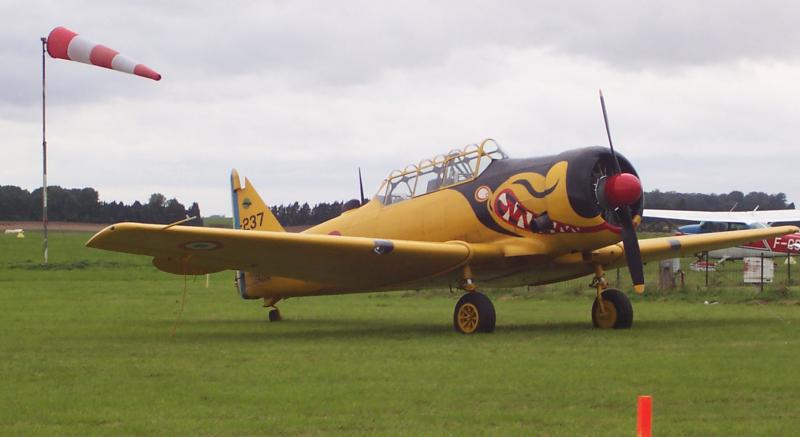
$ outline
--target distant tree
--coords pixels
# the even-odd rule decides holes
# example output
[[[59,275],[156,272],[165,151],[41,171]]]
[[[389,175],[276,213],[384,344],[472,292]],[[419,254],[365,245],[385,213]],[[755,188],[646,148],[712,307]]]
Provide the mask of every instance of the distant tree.
[[[198,203],[193,202],[189,209],[187,210],[186,214],[191,217],[196,217],[197,219],[186,224],[196,226],[203,226],[203,221]]]
[[[33,207],[30,193],[28,191],[15,186],[0,186],[0,219],[7,220],[29,220],[31,216],[31,211]]]
[[[157,223],[169,223],[185,218],[188,210],[174,198],[168,200],[162,193],[153,193],[145,206],[137,200],[130,206],[115,201],[108,203],[99,201],[99,194],[94,188],[66,189],[59,186],[49,186],[48,191],[48,219],[52,221],[67,221],[104,223],[126,221]],[[37,188],[32,192],[13,186],[0,186],[0,220],[42,220],[42,188]],[[190,209],[189,214],[200,217],[200,206],[195,201]],[[199,224],[196,220],[193,224]]]

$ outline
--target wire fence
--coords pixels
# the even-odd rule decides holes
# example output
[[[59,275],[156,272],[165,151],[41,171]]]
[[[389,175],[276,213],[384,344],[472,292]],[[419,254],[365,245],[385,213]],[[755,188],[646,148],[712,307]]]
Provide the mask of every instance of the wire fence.
[[[645,264],[646,287],[648,291],[659,291],[667,293],[673,290],[735,290],[739,289],[754,292],[800,290],[800,264],[796,256],[762,257],[753,257],[735,260],[731,259],[722,261],[708,258],[706,253],[699,257],[686,257],[652,262]],[[630,276],[627,268],[606,271],[606,278],[610,286],[627,292],[632,288]],[[588,276],[542,287],[553,290],[581,292],[589,289],[592,277]]]

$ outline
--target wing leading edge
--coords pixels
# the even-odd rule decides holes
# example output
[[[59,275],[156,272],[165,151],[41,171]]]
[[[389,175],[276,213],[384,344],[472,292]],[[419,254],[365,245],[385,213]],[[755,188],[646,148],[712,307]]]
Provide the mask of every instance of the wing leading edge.
[[[654,218],[680,220],[704,222],[722,222],[743,223],[747,224],[756,223],[769,223],[792,222],[800,221],[800,210],[793,209],[781,210],[747,211],[695,211],[673,210],[645,209],[642,215],[647,218]]]
[[[754,241],[777,237],[800,231],[797,226],[780,226],[757,229],[687,235],[663,237],[639,240],[639,244],[642,257],[644,262],[690,255],[700,252],[726,248]],[[592,260],[601,263],[609,268],[614,268],[624,265],[624,244],[614,244],[592,252]]]
[[[298,234],[278,232],[177,226],[166,228],[160,225],[121,223],[107,227],[95,235],[85,244],[89,247],[113,251],[152,256],[154,265],[161,270],[177,274],[202,274],[228,270],[239,270],[253,272],[263,277],[285,277],[335,286],[339,289],[362,289],[418,280],[443,274],[458,268],[477,255],[476,249],[463,242],[440,243],[325,235]]]
[[[402,240],[384,240],[371,238],[177,226],[172,227],[133,223],[119,223],[100,231],[87,242],[87,246],[106,250],[152,256],[154,265],[161,270],[177,274],[201,274],[227,270],[240,270],[252,272],[262,277],[282,277],[325,285],[327,289],[343,291],[367,290],[410,283],[447,274],[467,264],[478,265],[516,257],[549,257],[545,249],[533,247],[519,247],[507,242],[472,244],[460,241],[442,242],[425,242]],[[746,230],[665,237],[640,240],[639,244],[643,262],[689,255],[702,251],[719,249],[800,231],[795,225]],[[609,269],[625,265],[624,244],[618,243],[595,250],[590,254],[572,253],[555,258],[555,265],[600,264]]]

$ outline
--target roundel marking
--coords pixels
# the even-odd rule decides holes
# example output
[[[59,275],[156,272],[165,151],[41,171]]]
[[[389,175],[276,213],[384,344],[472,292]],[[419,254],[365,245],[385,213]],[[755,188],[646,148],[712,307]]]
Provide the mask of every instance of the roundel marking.
[[[392,241],[386,240],[374,240],[374,246],[372,252],[378,255],[385,255],[391,253],[394,249],[394,245]]]
[[[188,250],[197,251],[206,251],[215,250],[224,246],[220,243],[215,241],[193,241],[182,244],[181,247]]]
[[[248,209],[252,204],[251,200],[249,198],[245,198],[242,203],[242,205],[244,209]]]
[[[488,186],[482,185],[475,190],[474,195],[475,200],[482,203],[487,201],[491,197],[492,191]]]

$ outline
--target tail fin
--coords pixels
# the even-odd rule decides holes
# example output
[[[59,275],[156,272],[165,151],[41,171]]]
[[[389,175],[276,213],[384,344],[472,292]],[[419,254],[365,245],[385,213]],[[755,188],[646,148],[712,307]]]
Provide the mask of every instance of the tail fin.
[[[244,188],[242,188],[238,172],[234,169],[231,173],[231,189],[233,212],[233,229],[286,232],[283,228],[246,177]],[[236,286],[242,298],[247,299],[258,298],[247,295],[248,284],[252,285],[256,279],[252,272],[237,271],[235,278]]]
[[[231,173],[231,185],[233,208],[233,228],[237,229],[285,232],[283,228],[251,184],[249,180],[245,177],[245,185],[242,189],[238,172],[234,169]]]

